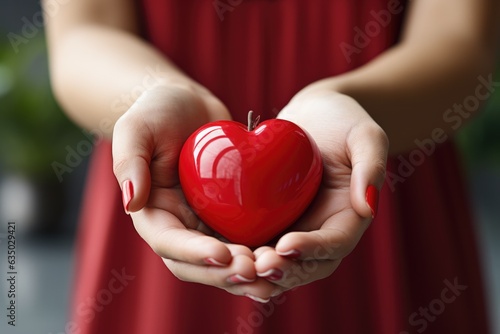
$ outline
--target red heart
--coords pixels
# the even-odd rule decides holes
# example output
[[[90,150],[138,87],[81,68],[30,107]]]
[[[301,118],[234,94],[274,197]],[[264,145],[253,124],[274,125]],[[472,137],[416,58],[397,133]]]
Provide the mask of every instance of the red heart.
[[[315,196],[321,180],[323,167],[319,150],[314,141],[303,129],[291,122],[285,120],[273,119],[264,122],[250,132],[243,124],[233,121],[218,121],[207,124],[200,128],[187,139],[180,154],[179,169],[180,182],[188,203],[201,220],[230,241],[252,247],[263,245],[292,224],[305,210]]]

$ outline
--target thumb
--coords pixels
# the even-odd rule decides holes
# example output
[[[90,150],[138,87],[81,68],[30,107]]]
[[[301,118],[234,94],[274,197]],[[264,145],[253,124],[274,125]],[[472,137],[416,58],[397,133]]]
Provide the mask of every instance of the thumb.
[[[350,197],[353,207],[358,214],[364,217],[370,217],[374,218],[377,212],[379,192],[384,180],[385,176],[389,142],[385,132],[377,125],[374,123],[367,125],[360,125],[353,128],[350,133],[347,139],[347,143],[348,149],[351,154],[352,171],[350,189]]]
[[[149,198],[151,183],[150,163],[152,158],[153,148],[153,135],[146,125],[141,120],[136,117],[126,113],[116,122],[113,133],[112,147],[113,163],[113,170],[122,191],[122,196],[125,213],[134,212],[143,208],[146,204]]]

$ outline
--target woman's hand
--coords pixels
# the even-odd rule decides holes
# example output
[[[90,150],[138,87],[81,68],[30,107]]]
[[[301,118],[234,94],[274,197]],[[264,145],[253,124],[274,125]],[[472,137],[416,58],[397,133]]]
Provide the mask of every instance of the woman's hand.
[[[378,190],[382,186],[385,174],[387,154],[389,146],[387,137],[384,132],[358,103],[350,97],[336,93],[319,83],[306,88],[294,97],[291,101],[280,113],[277,117],[294,122],[308,131],[314,139],[321,151],[324,165],[324,175],[317,197],[299,221],[290,228],[293,232],[287,233],[280,238],[275,247],[261,247],[254,251],[256,259],[255,265],[258,275],[275,285],[274,294],[327,277],[333,273],[343,258],[353,250],[376,213],[378,196]],[[270,297],[260,294],[263,299]]]
[[[113,158],[114,172],[122,189],[125,210],[131,214],[135,228],[141,236],[164,261],[173,274],[182,280],[196,282],[223,288],[233,293],[240,294],[236,283],[247,283],[255,280],[254,256],[251,250],[244,246],[226,244],[211,236],[213,232],[199,220],[187,205],[179,183],[178,172],[178,160],[181,148],[188,136],[204,123],[230,117],[224,105],[203,88],[199,87],[166,84],[152,90],[146,91],[116,123],[113,134]]]

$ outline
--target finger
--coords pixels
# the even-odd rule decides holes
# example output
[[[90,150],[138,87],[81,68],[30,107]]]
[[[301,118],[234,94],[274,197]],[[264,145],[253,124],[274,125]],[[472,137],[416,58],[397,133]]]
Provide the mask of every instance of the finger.
[[[256,257],[255,264],[255,268],[258,276],[272,282],[278,282],[284,280],[287,272],[292,266],[294,263],[294,261],[278,255],[276,252],[276,250],[270,247],[262,247],[257,251],[255,253]]]
[[[260,278],[256,278],[255,282],[247,283],[233,284],[233,285],[223,288],[228,292],[235,295],[241,296],[245,296],[256,302],[263,303],[269,302],[271,298],[282,293],[284,289],[264,279]]]
[[[346,209],[327,219],[319,230],[307,232],[290,232],[281,237],[276,246],[276,250],[277,254],[285,257],[293,257],[302,260],[335,260],[340,259],[348,255],[354,249],[372,219],[360,217],[353,209]]]
[[[254,261],[245,255],[236,255],[228,266],[222,267],[202,265],[198,265],[169,259],[164,259],[165,263],[171,272],[178,278],[183,281],[192,282],[224,288],[228,288],[236,284],[241,284],[250,283],[256,280],[256,276],[254,266]]]
[[[264,253],[268,251],[274,250],[274,248],[267,246],[263,246],[254,250],[253,255],[254,253],[255,258],[257,258],[263,254]]]
[[[132,213],[133,222],[136,229],[140,235],[151,247],[157,254],[163,258],[175,260],[199,265],[206,264],[211,264],[221,266],[227,265],[231,262],[232,256],[230,251],[226,245],[220,241],[195,230],[187,229],[175,215],[169,212],[156,209],[152,209],[147,207],[135,213]]]
[[[140,107],[140,99],[138,99],[131,109],[116,122],[113,133],[112,149],[113,161],[113,170],[116,177],[122,190],[124,208],[126,212],[134,212],[144,207],[149,197],[151,185],[151,176],[149,167],[151,162],[153,151],[153,134],[141,120],[137,120],[135,115],[129,111]]]
[[[177,277],[182,280],[215,286],[221,288],[234,295],[245,296],[257,302],[267,302],[270,298],[283,292],[284,290],[268,281],[257,277],[254,265],[255,258],[249,248],[245,246],[233,244],[226,244],[234,258],[228,267],[211,267],[195,265],[183,262],[170,260],[164,260],[167,266],[173,273]]]
[[[230,252],[233,258],[234,257],[238,255],[243,255],[248,257],[253,260],[255,260],[255,256],[253,252],[247,247],[242,245],[234,244],[226,244],[226,245]]]
[[[378,200],[378,194],[385,177],[387,156],[388,154],[388,140],[386,135],[380,127],[371,125],[360,125],[353,128],[350,132],[347,139],[347,147],[350,154],[350,158],[352,166],[352,171],[350,188],[351,194],[350,194],[352,205],[358,214],[364,217],[369,217],[374,218],[377,212]]]
[[[268,280],[278,286],[282,287],[281,291],[285,291],[301,285],[307,284],[326,277],[332,274],[339,265],[341,260],[315,260],[307,259],[304,261],[293,261],[279,255],[272,249],[268,249],[257,256],[255,267],[257,272],[257,276]]]
[[[333,213],[340,212],[351,209],[352,206],[349,195],[349,189],[339,189],[321,185],[316,196],[303,215],[290,227],[289,231],[306,231],[317,230],[321,228],[327,220],[331,217]]]

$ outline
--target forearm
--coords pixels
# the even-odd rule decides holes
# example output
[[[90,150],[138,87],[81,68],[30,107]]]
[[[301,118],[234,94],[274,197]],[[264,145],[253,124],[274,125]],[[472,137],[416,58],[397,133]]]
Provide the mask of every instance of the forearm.
[[[115,121],[131,106],[144,90],[160,85],[184,85],[190,89],[194,87],[201,88],[179,70],[154,48],[137,36],[132,9],[125,13],[123,8],[127,8],[127,3],[120,1],[121,15],[110,19],[111,13],[99,16],[95,13],[106,9],[98,8],[109,5],[100,4],[92,6],[81,2],[70,2],[64,7],[65,12],[48,19],[47,28],[52,86],[57,99],[65,111],[76,123],[88,129],[98,131],[110,138]],[[118,5],[118,1],[109,6]]]
[[[98,129],[107,135],[111,135],[112,125],[130,106],[144,90],[168,82],[185,82],[189,80],[181,74],[163,57],[137,38],[129,34],[116,30],[99,27],[86,26],[67,34],[61,42],[52,50],[51,63],[53,87],[59,101],[69,116],[82,126],[89,129]]]
[[[490,80],[496,60],[495,45],[498,41],[498,26],[499,4],[485,0],[420,0],[413,4],[402,42],[359,69],[334,78],[324,80],[320,84],[355,98],[385,130],[390,140],[392,153],[413,148],[415,139],[430,138],[433,130],[441,128],[449,135],[481,108],[474,101],[483,102],[491,92],[492,87],[475,88]],[[466,109],[461,112],[461,106],[467,98],[472,96]]]
[[[416,139],[431,138],[433,129],[440,128],[448,135],[459,129],[456,127],[471,119],[473,114],[480,109],[480,105],[461,106],[469,95],[475,97],[474,102],[483,103],[491,93],[491,87],[476,88],[489,80],[493,71],[492,56],[478,50],[471,52],[442,47],[438,51],[424,50],[402,45],[391,50],[363,68],[339,77],[331,79],[330,84],[334,90],[353,97],[362,105],[387,133],[391,144],[391,152],[394,153],[414,148]]]

